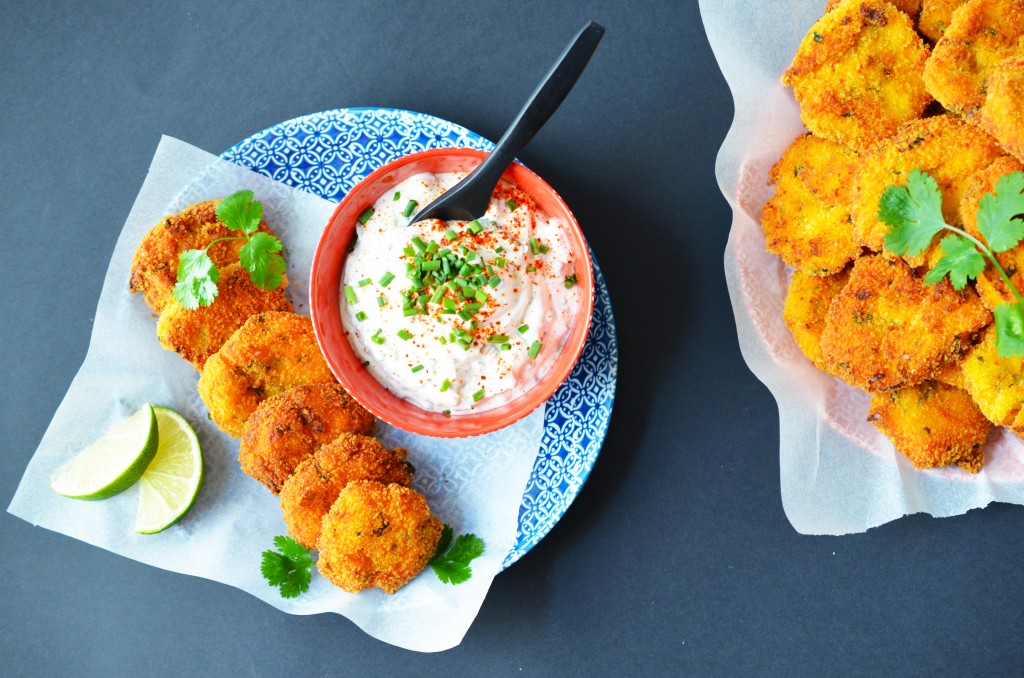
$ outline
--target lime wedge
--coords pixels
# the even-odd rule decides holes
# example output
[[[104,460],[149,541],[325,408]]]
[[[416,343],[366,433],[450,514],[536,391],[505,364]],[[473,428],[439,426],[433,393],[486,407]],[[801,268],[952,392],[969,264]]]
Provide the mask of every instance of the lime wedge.
[[[202,485],[203,463],[199,441],[193,429],[181,415],[167,408],[158,407],[154,409],[159,429],[159,450],[140,480],[140,491],[135,530],[144,534],[154,534],[166,529],[179,520],[192,506]]]
[[[153,407],[147,402],[143,407],[128,418],[109,429],[105,435],[57,470],[51,480],[51,488],[59,494],[76,499],[95,500],[104,499],[115,495],[132,486],[142,475],[158,450],[158,426]]]

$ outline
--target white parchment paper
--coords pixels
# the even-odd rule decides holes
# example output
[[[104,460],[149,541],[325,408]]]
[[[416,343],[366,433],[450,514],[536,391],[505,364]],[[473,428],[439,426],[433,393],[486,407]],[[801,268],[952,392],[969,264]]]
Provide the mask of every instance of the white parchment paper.
[[[779,80],[808,29],[823,14],[824,0],[755,1],[745,0],[700,0],[700,9],[709,40],[735,100],[735,118],[717,160],[716,173],[721,190],[735,211],[725,256],[725,268],[743,356],[751,369],[772,391],[780,410],[780,471],[782,502],[788,518],[798,532],[810,534],[841,534],[860,532],[911,513],[926,512],[934,516],[953,516],[995,501],[1024,504],[1024,443],[1002,428],[992,435],[986,447],[983,472],[973,476],[956,467],[919,472],[866,420],[869,397],[815,369],[800,352],[784,324],[782,314],[789,273],[777,257],[766,252],[759,220],[760,209],[770,196],[767,173],[797,135],[804,131],[795,99]]]
[[[161,348],[155,334],[156,320],[140,295],[129,294],[128,281],[132,254],[145,233],[163,216],[194,202],[223,196],[247,187],[264,203],[265,218],[286,245],[291,298],[298,312],[307,314],[307,283],[315,244],[335,204],[283,185],[176,140],[163,137],[147,177],[115,247],[100,298],[88,354],[28,466],[8,511],[28,521],[159,568],[223,582],[248,592],[283,611],[295,614],[334,612],[345,615],[374,638],[417,651],[440,651],[457,645],[465,635],[515,539],[521,497],[540,445],[543,429],[543,409],[507,429],[486,436],[454,441],[414,436],[380,424],[379,435],[386,444],[406,446],[416,470],[414,487],[426,495],[432,511],[459,533],[473,532],[485,541],[486,553],[472,563],[473,578],[458,586],[444,585],[428,570],[391,597],[376,588],[353,595],[336,588],[314,572],[309,592],[287,601],[260,576],[261,551],[271,548],[273,536],[287,533],[277,498],[238,469],[238,441],[218,431],[197,393],[198,373],[177,355]],[[89,502],[64,498],[49,490],[50,475],[60,465],[146,401],[176,409],[190,421],[199,435],[204,455],[205,479],[198,501],[182,521],[156,536],[133,533],[138,487],[105,501]]]

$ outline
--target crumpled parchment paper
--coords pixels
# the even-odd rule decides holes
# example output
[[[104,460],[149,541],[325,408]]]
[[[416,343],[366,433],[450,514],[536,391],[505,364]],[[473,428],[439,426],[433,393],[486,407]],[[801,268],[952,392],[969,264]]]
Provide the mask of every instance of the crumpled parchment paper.
[[[429,568],[391,597],[376,588],[353,595],[334,587],[315,572],[309,591],[295,599],[285,599],[263,579],[260,570],[261,552],[272,547],[273,536],[287,533],[277,498],[239,470],[238,441],[218,431],[197,393],[198,372],[172,352],[162,349],[156,337],[156,319],[140,295],[131,295],[127,288],[132,255],[144,234],[164,216],[196,202],[250,188],[264,205],[266,219],[286,245],[290,295],[298,313],[308,314],[307,285],[314,248],[335,204],[276,182],[174,139],[164,137],[114,250],[99,301],[87,356],[30,462],[8,511],[24,520],[159,568],[219,581],[241,589],[286,612],[295,614],[340,613],[379,640],[417,651],[439,651],[458,645],[478,612],[489,587],[514,542],[522,494],[540,445],[544,422],[543,408],[513,426],[489,435],[454,441],[416,436],[379,424],[378,436],[387,444],[407,447],[416,470],[414,487],[426,495],[432,510],[458,534],[471,532],[485,540],[486,553],[472,562],[473,578],[458,586],[442,584]],[[138,486],[108,500],[91,502],[63,498],[48,488],[52,471],[147,401],[175,409],[194,425],[204,453],[205,477],[197,502],[182,521],[156,536],[133,533]]]
[[[974,476],[955,467],[925,471],[917,470],[866,420],[869,396],[815,369],[797,348],[781,317],[790,273],[777,257],[766,252],[758,214],[771,193],[767,173],[797,135],[805,131],[795,99],[779,80],[808,29],[823,14],[824,0],[792,0],[783,3],[742,0],[701,0],[700,8],[707,35],[735,101],[735,118],[717,159],[716,172],[720,188],[733,209],[733,222],[725,254],[725,269],[742,352],[751,370],[773,392],[780,410],[780,476],[783,505],[787,516],[798,533],[835,535],[860,532],[911,513],[925,512],[937,517],[957,515],[995,501],[1024,504],[1024,443],[1010,432],[1000,428],[988,439],[983,471]]]

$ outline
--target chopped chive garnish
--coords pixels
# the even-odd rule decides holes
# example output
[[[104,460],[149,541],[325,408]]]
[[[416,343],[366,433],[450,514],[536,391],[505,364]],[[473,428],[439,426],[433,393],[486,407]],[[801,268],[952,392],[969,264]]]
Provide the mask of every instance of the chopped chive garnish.
[[[478,220],[473,220],[467,225],[467,229],[473,234],[478,234],[483,230],[483,226],[481,224]]]
[[[445,410],[443,410],[442,413],[445,416],[450,416],[451,412],[451,410],[447,409]]]
[[[507,343],[509,339],[508,335],[499,334],[488,337],[487,342],[500,344]]]
[[[366,279],[361,280],[358,282],[358,286],[363,287],[364,287],[372,283],[372,279],[368,278],[364,278]]]
[[[444,287],[437,287],[434,292],[430,299],[430,302],[435,304],[440,303],[443,297],[444,293]]]
[[[411,368],[411,373],[416,373],[424,369],[424,367],[421,363]]]
[[[488,280],[488,284],[493,288],[497,288],[501,281],[500,276],[494,275]]]
[[[388,271],[378,281],[381,286],[386,287],[395,279],[395,275]]]
[[[403,217],[410,217],[413,213],[418,203],[414,200],[409,200],[406,205],[403,211]]]
[[[408,247],[403,248],[403,253],[407,256],[414,256],[416,252],[415,251],[412,247]]]
[[[547,245],[543,244],[542,243],[539,247],[539,252],[540,254],[544,254],[549,253],[550,249]]]
[[[427,252],[433,254],[437,252],[439,248],[439,246],[436,241],[431,241],[427,247]]]
[[[527,272],[536,272],[536,270],[537,270],[535,266],[529,265],[531,266],[527,266]]]
[[[404,329],[400,329],[397,334],[400,338],[407,341],[407,340],[411,339],[413,335]]]
[[[464,310],[459,310],[458,313],[459,317],[466,321],[470,320],[472,316],[468,311]]]
[[[385,338],[381,335],[383,331],[382,328],[378,328],[378,329],[371,338],[371,341],[379,345],[385,344]]]
[[[409,308],[403,310],[403,316],[406,317],[417,315],[421,312],[416,308]]]
[[[503,350],[511,350],[512,347],[510,343],[506,343],[501,345],[500,349]]]
[[[504,250],[503,246],[500,246],[495,249],[495,253],[498,254],[502,253]]]
[[[467,261],[473,261],[476,257],[476,252],[472,250],[471,250],[467,252],[465,256]]]
[[[532,254],[536,255],[536,254],[540,253],[540,244],[536,238],[529,238],[529,246]]]
[[[508,209],[513,212],[517,209],[518,205],[515,200],[510,198],[505,201],[505,204]]]
[[[375,210],[371,207],[366,209],[358,218],[359,224],[365,225],[369,219],[373,216]]]
[[[525,334],[529,329],[529,325],[524,323],[524,324],[519,327],[517,331],[521,334]]]
[[[570,289],[577,284],[577,274],[573,274],[565,278],[564,282],[564,286],[566,289]]]
[[[358,321],[362,321],[366,319],[367,318],[367,314],[363,311],[358,311],[355,316]]]
[[[400,199],[401,195],[401,193],[397,191],[396,191],[393,197],[393,201],[397,201]]]
[[[481,389],[473,394],[473,398],[474,402],[478,402],[484,397],[485,393],[485,389],[481,388]]]
[[[536,359],[540,352],[542,348],[542,343],[539,341],[534,341],[530,347],[528,351],[528,356],[532,359]]]
[[[506,258],[499,256],[494,259],[493,265],[499,268],[505,268],[506,264]]]
[[[379,295],[377,298],[377,302],[379,307],[383,307],[385,305],[385,301],[384,297]]]
[[[451,384],[450,380],[448,379],[444,379],[440,387],[440,392],[445,392],[450,388]]]
[[[369,366],[370,365],[370,361],[368,360],[366,360],[362,362],[362,366],[365,367]]]
[[[421,252],[425,250],[427,246],[420,237],[416,236],[411,239],[411,243],[415,246],[417,250]]]
[[[346,299],[349,304],[354,304],[358,301],[354,289],[350,286],[344,286],[344,292]]]
[[[443,298],[443,304],[444,308],[452,311],[456,310],[455,301],[448,297]]]
[[[451,242],[457,239],[458,235],[456,231],[452,229],[448,229],[444,234],[447,240]]]
[[[475,294],[475,298],[482,303],[486,302],[489,296],[485,291],[481,290],[477,290]]]
[[[420,264],[420,269],[424,271],[436,271],[441,269],[441,262],[436,260],[431,261],[425,261]]]

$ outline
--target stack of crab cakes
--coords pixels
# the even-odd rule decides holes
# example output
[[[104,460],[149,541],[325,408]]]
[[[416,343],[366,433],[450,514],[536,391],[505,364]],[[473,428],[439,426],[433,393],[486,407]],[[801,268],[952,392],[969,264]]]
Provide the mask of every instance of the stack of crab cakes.
[[[1008,426],[1024,435],[1024,359],[998,357],[991,315],[996,305],[1015,300],[1004,280],[990,269],[960,292],[946,279],[932,286],[924,283],[924,274],[942,255],[939,236],[917,256],[900,256],[885,247],[888,225],[879,219],[879,200],[889,185],[903,186],[911,170],[920,169],[934,178],[941,192],[943,219],[982,240],[974,218],[981,200],[1003,176],[1024,168],[1024,0],[832,0],[803,40],[782,82],[792,87],[808,132],[797,137],[770,172],[774,193],[760,215],[767,248],[794,269],[783,317],[803,353],[821,370],[873,395],[867,416],[917,468],[930,468],[956,464],[973,473],[982,468],[983,446],[994,426]],[[1016,286],[1024,285],[1024,245],[997,255]]]

